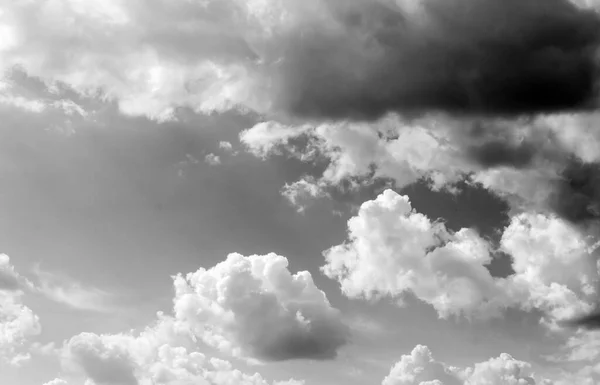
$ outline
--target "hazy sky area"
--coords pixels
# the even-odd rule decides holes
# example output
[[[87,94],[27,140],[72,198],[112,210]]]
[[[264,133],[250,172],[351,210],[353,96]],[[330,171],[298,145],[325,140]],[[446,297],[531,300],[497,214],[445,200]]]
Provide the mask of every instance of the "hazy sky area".
[[[599,277],[600,213],[600,2],[591,0],[0,0],[0,385],[600,385]]]

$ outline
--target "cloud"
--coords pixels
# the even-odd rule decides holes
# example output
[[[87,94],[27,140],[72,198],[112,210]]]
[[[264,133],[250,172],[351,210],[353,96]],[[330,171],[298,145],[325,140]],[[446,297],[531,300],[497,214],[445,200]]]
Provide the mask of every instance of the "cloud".
[[[330,305],[324,293],[317,288],[308,272],[300,272],[293,275],[289,272],[286,258],[272,254],[245,257],[239,254],[230,254],[226,260],[209,269],[202,268],[195,272],[174,277],[175,297],[172,317],[159,312],[156,321],[137,334],[133,332],[116,334],[81,333],[66,341],[60,351],[62,367],[68,374],[86,378],[96,385],[187,385],[195,384],[218,385],[244,384],[251,385],[271,385],[259,374],[249,375],[234,368],[230,362],[207,355],[209,351],[218,351],[244,359],[281,360],[304,358],[317,359],[334,358],[337,350],[348,341],[349,328],[342,322],[341,314]],[[303,385],[302,381],[291,380],[271,383],[277,385]]]
[[[231,143],[227,141],[220,141],[219,144],[219,148],[224,151],[227,152],[231,152],[233,151],[233,147]]]
[[[596,32],[600,24],[598,14],[566,0],[507,1],[425,0],[417,1],[311,0],[301,3],[280,1],[238,0],[197,2],[156,0],[144,2],[105,1],[102,5],[64,0],[49,2],[36,1],[4,1],[0,23],[3,39],[0,55],[6,68],[16,65],[48,82],[61,81],[81,92],[98,92],[117,101],[123,113],[166,119],[180,106],[204,112],[241,106],[259,111],[280,111],[301,117],[375,119],[392,110],[410,114],[439,110],[455,114],[512,115],[593,108],[598,69],[595,54],[599,39]]]
[[[382,385],[507,385],[518,385],[553,384],[548,379],[537,378],[533,372],[531,364],[515,359],[511,355],[503,353],[496,357],[463,369],[451,366],[436,360],[428,347],[423,345],[417,345],[410,354],[402,356],[400,360],[392,367],[388,376],[384,378]]]
[[[442,222],[434,222],[413,210],[408,197],[399,195],[391,190],[387,190],[374,200],[363,203],[357,215],[348,221],[348,241],[324,252],[326,264],[322,269],[327,276],[340,282],[342,290],[347,296],[354,298],[358,297],[375,298],[382,296],[400,297],[404,294],[411,293],[421,300],[433,306],[442,318],[452,315],[483,316],[494,314],[509,303],[509,299],[485,267],[492,259],[490,245],[471,229],[463,229],[455,233],[448,230]]]
[[[189,351],[186,347],[176,345],[169,335],[164,333],[170,327],[165,319],[166,324],[161,322],[137,336],[127,335],[98,335],[90,333],[82,333],[72,338],[65,344],[62,359],[63,365],[73,373],[79,371],[96,385],[144,385],[148,384],[173,385],[228,385],[232,384],[265,385],[269,384],[259,373],[250,375],[233,368],[230,362],[212,357],[196,351]],[[272,385],[302,385],[300,381],[290,380]]]
[[[409,293],[432,306],[443,319],[453,315],[480,318],[498,316],[506,307],[516,307],[527,311],[538,310],[544,313],[549,326],[556,326],[554,321],[563,321],[592,310],[596,293],[597,269],[591,258],[590,246],[593,239],[568,222],[557,217],[538,214],[520,214],[512,218],[500,241],[500,249],[512,257],[513,274],[505,278],[493,277],[486,267],[492,260],[494,248],[471,229],[463,229],[453,233],[441,222],[433,221],[412,209],[409,198],[387,190],[375,199],[362,204],[357,214],[348,221],[348,241],[324,251],[326,262],[322,269],[327,276],[338,281],[344,294],[351,298],[377,298],[388,296],[398,299]]]
[[[28,281],[17,273],[14,267],[10,262],[9,256],[5,254],[0,254],[0,291],[16,291],[24,288],[30,285]]]
[[[555,214],[582,227],[597,226],[600,218],[600,171],[600,138],[595,129],[598,123],[598,114],[565,114],[543,115],[530,119],[456,119],[441,115],[432,115],[419,119],[407,120],[393,114],[371,123],[351,122],[310,123],[294,126],[272,121],[259,123],[240,134],[240,140],[253,155],[263,158],[282,155],[292,157],[315,166],[315,175],[307,175],[287,185],[301,187],[308,178],[323,191],[342,190],[347,186],[360,187],[383,180],[391,182],[399,189],[419,181],[426,181],[432,189],[456,192],[460,182],[480,186],[507,201],[511,207],[511,213],[532,212]]]
[[[92,287],[76,281],[67,276],[43,270],[38,264],[34,269],[33,272],[37,279],[38,283],[35,289],[48,298],[54,301],[65,305],[74,309],[87,311],[106,312],[114,310],[112,303],[114,299],[112,294],[98,288]]]
[[[30,339],[41,333],[41,326],[38,316],[29,308],[22,303],[23,292],[21,289],[28,288],[23,284],[28,282],[18,275],[11,264],[8,256],[1,254],[0,257],[0,363],[7,362],[13,365],[17,366],[30,357],[27,352],[23,351],[27,346]]]
[[[119,340],[127,338],[126,336],[104,336],[104,337],[89,333],[83,333],[74,337],[69,340],[66,348],[66,352],[75,365],[80,366],[87,375],[96,383],[102,385],[138,385],[139,383],[135,374],[135,365],[126,344]]]
[[[593,106],[596,69],[595,49],[598,43],[597,31],[599,19],[596,13],[578,8],[568,1],[558,0],[523,3],[518,1],[424,1],[409,5],[405,2],[345,2],[337,1],[325,2],[327,27],[311,24],[314,29],[295,41],[283,70],[284,76],[282,98],[288,110],[298,115],[334,118],[376,118],[391,110],[409,113],[436,110],[460,114],[508,115],[584,108]],[[577,30],[576,34],[565,39],[563,30]]]
[[[282,190],[282,195],[296,208],[298,212],[303,212],[312,200],[319,197],[328,196],[324,186],[313,178],[309,177],[306,177],[290,184],[285,184]]]
[[[57,378],[55,379],[50,381],[44,384],[45,385],[68,385],[68,383],[61,379]]]
[[[427,119],[408,122],[396,115],[390,115],[374,123],[339,122],[297,126],[288,126],[274,121],[259,123],[240,134],[240,140],[252,154],[264,158],[276,154],[285,154],[307,162],[323,161],[327,166],[318,181],[323,184],[335,187],[343,182],[361,180],[372,181],[378,178],[392,179],[399,188],[413,183],[422,178],[429,180],[433,188],[439,189],[463,179],[466,174],[480,168],[465,159],[462,147],[453,138],[455,125],[443,126],[446,122],[435,119]]]
[[[221,164],[221,161],[220,156],[216,155],[212,153],[209,153],[209,154],[205,156],[205,162],[211,165],[217,165]]]
[[[500,241],[501,249],[512,256],[512,267],[515,273],[508,278],[512,287],[508,288],[517,298],[521,292],[523,306],[538,309],[550,314],[553,319],[566,320],[578,315],[591,311],[597,295],[596,283],[598,279],[598,269],[590,252],[590,238],[568,222],[557,217],[538,214],[521,214],[512,218],[510,224],[505,230]]]
[[[301,358],[330,359],[335,357],[339,348],[348,342],[348,330],[341,320],[339,312],[330,305],[324,293],[315,286],[310,273],[304,271],[292,275],[288,269],[288,262],[286,258],[275,254],[257,255],[246,257],[239,254],[230,254],[226,260],[209,269],[200,269],[196,272],[177,276],[174,281],[175,289],[174,310],[175,318],[189,327],[193,334],[209,345],[238,356],[266,360],[284,360]]]
[[[235,369],[230,362],[209,356],[196,350],[199,346],[190,339],[173,318],[160,315],[158,321],[136,336],[132,334],[111,334],[99,335],[91,333],[83,333],[75,336],[65,343],[62,351],[61,360],[64,369],[69,373],[75,375],[82,375],[97,385],[144,385],[148,384],[173,385],[229,385],[233,384],[264,385],[270,384],[258,373],[250,375]],[[281,382],[274,382],[273,385],[303,385],[302,381],[290,380]]]
[[[568,385],[575,384],[592,385],[600,382],[600,367],[597,362],[600,358],[600,334],[596,331],[586,331],[580,329],[566,337],[565,343],[558,349],[546,358],[552,364],[560,367],[560,379],[555,383],[558,385]]]

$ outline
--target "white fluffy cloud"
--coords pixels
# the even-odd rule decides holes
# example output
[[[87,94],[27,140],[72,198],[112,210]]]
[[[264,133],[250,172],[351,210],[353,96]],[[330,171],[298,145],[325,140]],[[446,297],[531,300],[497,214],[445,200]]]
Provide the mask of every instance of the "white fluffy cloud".
[[[188,106],[200,110],[218,109],[239,102],[252,106],[253,95],[248,91],[261,89],[255,84],[258,74],[252,74],[259,47],[251,47],[252,41],[262,41],[268,32],[269,17],[278,19],[277,8],[266,8],[262,1],[202,1],[198,2],[153,0],[149,1],[132,1],[110,0],[102,2],[64,0],[42,1],[0,1],[0,55],[4,69],[18,64],[32,76],[37,76],[50,82],[61,81],[81,92],[95,92],[99,90],[108,97],[117,99],[122,112],[136,115],[140,114],[165,119],[178,106]]]
[[[421,178],[428,178],[436,189],[461,179],[465,173],[474,169],[460,156],[460,148],[451,142],[451,135],[446,126],[439,127],[435,120],[420,120],[410,123],[405,122],[395,115],[390,115],[373,124],[363,123],[325,123],[314,126],[306,125],[296,127],[284,125],[273,121],[260,123],[240,134],[240,139],[254,155],[263,157],[284,151],[303,160],[312,161],[317,154],[327,159],[330,163],[319,180],[322,183],[335,185],[344,180],[355,178],[391,178],[401,187],[411,184]],[[293,142],[304,138],[306,142],[304,146],[296,147]]]
[[[50,381],[44,384],[45,385],[68,385],[68,383],[64,380],[57,378],[55,379]]]
[[[338,349],[348,341],[348,328],[342,322],[339,312],[330,305],[324,293],[317,288],[308,272],[300,272],[294,275],[289,272],[287,258],[273,254],[248,256],[230,254],[226,260],[209,269],[202,268],[195,272],[174,277],[175,294],[173,316],[159,314],[157,322],[138,334],[107,334],[81,333],[66,342],[62,350],[62,366],[68,373],[84,377],[96,385],[190,385],[194,384],[227,385],[268,385],[267,381],[259,374],[250,375],[233,368],[232,363],[205,355],[208,346],[239,358],[259,360],[281,360],[299,358],[334,358]],[[302,385],[300,381],[290,380],[273,385]]]
[[[287,258],[274,254],[247,256],[231,253],[226,260],[209,269],[202,268],[195,272],[174,277],[175,294],[173,316],[158,315],[158,321],[137,335],[127,334],[100,335],[92,333],[81,333],[65,343],[61,354],[63,367],[69,374],[82,376],[95,385],[189,385],[195,384],[226,385],[268,385],[267,381],[259,374],[249,375],[233,368],[231,363],[206,355],[207,347],[215,348],[227,354],[250,360],[282,360],[298,358],[322,359],[335,357],[337,350],[348,341],[348,327],[342,322],[340,313],[330,305],[324,293],[317,288],[308,272],[290,273]],[[290,380],[273,385],[303,385],[300,381]]]
[[[481,363],[476,363],[473,367],[461,368],[453,367],[436,360],[427,346],[417,345],[409,355],[403,355],[399,361],[393,366],[388,376],[383,380],[382,385],[522,385],[551,384],[550,380],[535,377],[530,364],[516,359],[503,352],[500,356]]]
[[[215,358],[209,358],[205,354],[192,350],[194,345],[181,334],[177,333],[173,320],[167,317],[161,317],[157,324],[148,328],[137,336],[128,334],[108,335],[99,335],[91,333],[83,333],[73,337],[64,345],[62,356],[63,367],[72,375],[80,375],[88,379],[87,383],[98,385],[230,385],[236,384],[251,385],[265,385],[269,384],[260,374],[249,375],[233,368],[231,363]],[[290,380],[279,384],[292,385],[301,385],[302,383],[294,380]]]
[[[316,287],[310,274],[306,271],[291,275],[286,258],[273,254],[244,257],[239,254],[230,254],[225,261],[210,269],[200,269],[196,272],[175,277],[174,313],[177,320],[188,327],[199,338],[208,344],[239,356],[268,360],[281,360],[297,358],[334,358],[338,349],[348,340],[348,329],[342,322],[339,312],[330,305],[324,293]]]
[[[424,99],[426,106],[435,107],[431,93],[444,94],[448,90],[437,81],[458,82],[454,77],[429,78],[426,85],[420,84],[431,66],[436,70],[439,54],[447,54],[450,59],[464,55],[468,48],[456,47],[456,40],[468,45],[479,43],[483,58],[495,54],[506,60],[513,60],[501,46],[484,44],[487,31],[479,24],[468,25],[478,32],[468,38],[445,19],[467,24],[474,18],[463,19],[450,11],[445,3],[432,2],[422,8],[406,1],[361,1],[207,0],[197,1],[175,0],[106,0],[100,3],[88,0],[1,0],[0,5],[0,61],[5,69],[20,64],[28,73],[50,81],[62,81],[82,92],[101,91],[105,96],[117,99],[123,112],[165,118],[178,106],[188,106],[199,111],[229,108],[238,104],[261,111],[268,110],[272,103],[280,103],[300,112],[310,113],[320,109],[310,103],[331,104],[345,112],[350,106],[393,109],[393,102],[419,106],[419,101],[405,99]],[[523,28],[523,23],[532,22],[546,12],[558,16],[549,19],[564,28],[582,26],[583,37],[592,21],[576,12],[565,2],[555,2],[537,11],[513,3],[500,11],[524,14],[510,30],[515,36],[501,30],[498,38],[505,38],[510,53],[518,51],[514,39],[528,42],[551,27]],[[493,20],[495,7],[483,3],[472,5],[472,12],[484,20]],[[504,72],[499,68],[475,59],[473,66],[483,72]],[[538,43],[521,59],[526,63],[535,58],[546,45]],[[437,45],[423,45],[423,39],[453,48],[440,52]],[[405,69],[396,76],[389,76],[401,62]],[[587,45],[575,44],[574,51],[582,50]],[[522,75],[523,68],[517,68],[513,74]],[[492,102],[501,103],[493,95],[488,95]],[[374,95],[373,85],[383,89]],[[559,44],[561,52],[571,52]],[[457,93],[459,100],[466,90]],[[560,18],[561,13],[568,12],[564,19]],[[559,77],[563,72],[552,73]]]
[[[464,229],[454,233],[446,229],[443,223],[435,222],[413,210],[407,197],[387,190],[374,200],[365,202],[356,216],[348,221],[348,239],[346,243],[333,247],[325,252],[326,264],[323,268],[325,274],[339,282],[344,293],[351,298],[389,296],[400,299],[407,291],[434,307],[440,316],[461,315],[481,317],[498,315],[504,307],[517,307],[527,310],[535,309],[543,311],[552,320],[564,320],[592,309],[595,288],[593,284],[598,275],[590,256],[590,240],[568,223],[556,217],[537,214],[523,214],[513,217],[501,240],[501,248],[512,256],[514,274],[506,278],[494,278],[485,266],[491,262],[491,245],[472,230]]]
[[[348,221],[349,238],[347,243],[333,247],[324,253],[328,263],[322,268],[326,275],[339,281],[343,292],[350,297],[376,297],[382,295],[398,297],[407,292],[411,292],[421,300],[432,305],[442,317],[462,314],[483,316],[495,313],[508,303],[508,298],[485,267],[491,260],[490,245],[472,230],[464,229],[456,233],[449,232],[443,223],[435,222],[413,210],[408,197],[399,195],[391,190],[387,190],[374,200],[363,203],[357,215]]]
[[[41,327],[38,316],[33,313],[33,311],[22,303],[23,289],[30,283],[19,275],[11,264],[8,256],[1,254],[0,257],[0,362],[5,361],[18,366],[23,361],[29,358],[28,353],[24,350],[28,341],[33,337],[39,335],[41,331]]]
[[[324,190],[349,184],[356,186],[372,182],[379,178],[391,180],[399,189],[420,180],[426,180],[431,188],[456,191],[456,182],[464,181],[481,186],[510,203],[513,214],[533,211],[545,213],[556,212],[565,217],[572,215],[576,218],[589,207],[580,207],[582,198],[597,199],[595,176],[599,159],[600,137],[597,133],[598,113],[583,114],[559,114],[539,116],[534,119],[509,121],[493,120],[482,122],[466,119],[455,119],[441,115],[433,115],[409,121],[392,114],[372,123],[342,122],[315,123],[292,126],[273,121],[260,123],[240,133],[240,140],[252,154],[262,158],[272,155],[286,154],[310,163],[328,163],[321,175],[313,175],[314,183]],[[581,178],[577,185],[569,186],[569,180]],[[312,194],[317,198],[324,195]],[[304,184],[302,178],[297,183]]]
[[[510,286],[506,289],[514,293],[521,293],[523,306],[536,308],[548,313],[555,319],[566,319],[592,310],[596,295],[596,282],[598,278],[598,270],[590,253],[590,238],[584,236],[579,229],[556,217],[537,214],[521,214],[512,218],[510,224],[505,230],[501,239],[501,248],[512,256],[515,274],[509,278]]]

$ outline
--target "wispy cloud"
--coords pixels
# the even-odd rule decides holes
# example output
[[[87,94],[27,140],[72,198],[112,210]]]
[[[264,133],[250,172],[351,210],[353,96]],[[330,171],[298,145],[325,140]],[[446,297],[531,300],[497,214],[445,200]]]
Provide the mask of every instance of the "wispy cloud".
[[[114,308],[112,304],[114,299],[113,294],[104,290],[79,282],[68,276],[63,274],[43,270],[39,264],[34,266],[33,272],[37,279],[38,284],[36,288],[37,292],[54,301],[65,305],[74,309],[86,311],[105,312],[110,311]]]

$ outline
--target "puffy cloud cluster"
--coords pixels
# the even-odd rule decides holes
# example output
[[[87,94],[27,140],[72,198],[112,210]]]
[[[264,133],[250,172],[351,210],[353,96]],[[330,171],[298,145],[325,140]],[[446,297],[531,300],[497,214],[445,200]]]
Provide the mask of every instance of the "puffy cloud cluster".
[[[409,199],[390,190],[386,190],[374,200],[366,202],[361,206],[358,215],[348,221],[349,239],[347,243],[333,247],[324,253],[327,263],[322,270],[326,275],[340,282],[343,292],[351,297],[387,295],[396,297],[409,292],[433,306],[443,318],[452,315],[495,312],[509,300],[485,267],[491,260],[489,244],[472,230],[464,229],[456,233],[449,232],[443,223],[432,222],[425,216],[413,211]]]
[[[249,375],[233,368],[231,363],[206,355],[207,347],[215,348],[225,354],[251,360],[284,360],[301,358],[326,359],[335,357],[338,349],[348,341],[349,329],[342,321],[338,310],[332,308],[323,292],[317,288],[308,272],[289,273],[287,258],[274,254],[247,256],[231,253],[226,260],[209,269],[202,268],[195,272],[174,277],[175,293],[173,315],[168,317],[159,312],[158,321],[137,335],[127,334],[100,335],[84,332],[67,341],[62,350],[62,365],[69,373],[86,377],[97,385],[148,385],[153,384],[176,385],[193,384],[230,385],[234,384],[261,385],[269,384],[259,374]],[[302,385],[299,381],[289,380],[275,385]]]
[[[400,360],[393,366],[388,376],[383,380],[382,385],[529,385],[542,384],[551,385],[551,381],[535,376],[531,364],[518,360],[503,352],[500,356],[464,369],[451,366],[436,360],[427,346],[417,345],[410,354],[402,356]]]
[[[496,316],[505,307],[517,307],[527,310],[537,309],[548,315],[548,321],[565,320],[592,309],[598,275],[596,267],[590,257],[590,242],[571,224],[554,216],[523,214],[513,217],[500,242],[501,248],[512,256],[514,273],[506,278],[493,277],[486,267],[492,260],[492,246],[471,229],[462,229],[455,233],[448,230],[443,223],[435,222],[413,210],[407,197],[387,190],[374,200],[365,202],[357,214],[348,221],[348,239],[346,243],[335,246],[325,252],[326,264],[322,269],[326,275],[338,281],[344,293],[351,298],[388,296],[399,298],[408,293],[433,306],[441,317],[460,315],[480,317]]]
[[[41,333],[41,327],[38,316],[33,313],[33,311],[22,303],[23,290],[30,283],[17,273],[12,265],[8,256],[4,254],[0,254],[0,364],[4,361],[16,365],[29,358],[29,354],[24,349],[29,339]]]
[[[600,138],[595,129],[598,122],[598,114],[542,115],[534,119],[490,119],[486,120],[456,119],[441,115],[430,115],[424,118],[408,120],[392,114],[372,123],[346,122],[330,122],[291,126],[272,121],[259,123],[241,133],[240,138],[250,152],[261,158],[279,154],[285,154],[307,162],[327,165],[319,175],[312,175],[311,189],[322,193],[303,194],[306,198],[323,196],[324,191],[349,185],[358,186],[381,179],[392,181],[398,189],[424,179],[434,189],[456,190],[456,183],[462,181],[480,185],[509,202],[514,213],[532,211],[556,214],[575,223],[589,224],[599,219],[600,183],[600,161],[597,154],[600,147]],[[306,177],[296,183],[306,186]]]
[[[68,385],[68,383],[61,379],[57,378],[55,379],[45,383],[44,385]]]
[[[302,2],[251,0],[168,1],[164,0],[108,1],[40,0],[0,1],[0,61],[5,69],[18,64],[30,74],[51,82],[62,81],[80,92],[98,92],[117,100],[123,112],[161,118],[169,116],[177,106],[188,106],[199,111],[230,108],[238,104],[260,111],[281,110],[296,116],[334,118],[374,118],[392,110],[415,114],[438,109],[455,114],[510,115],[594,107],[597,66],[594,54],[599,42],[596,32],[600,23],[597,13],[566,0],[507,1],[423,0],[415,2],[384,0],[311,0]]]
[[[513,257],[512,267],[515,272],[509,279],[510,285],[507,290],[525,295],[523,306],[542,310],[550,314],[554,319],[566,320],[591,310],[597,294],[598,269],[591,255],[591,238],[581,234],[580,230],[564,220],[539,214],[521,214],[511,219],[511,223],[505,230],[500,241],[502,249]]]
[[[392,179],[397,187],[409,185],[423,178],[427,179],[434,189],[451,188],[452,184],[464,178],[467,173],[482,169],[465,158],[463,145],[456,143],[454,131],[458,122],[448,125],[427,119],[408,122],[395,115],[390,115],[374,123],[332,122],[313,125],[290,126],[273,121],[259,123],[240,134],[240,140],[250,152],[259,157],[264,158],[276,154],[283,154],[294,157],[306,162],[327,161],[327,166],[319,177],[307,177],[289,185],[283,190],[288,197],[303,196],[311,198],[323,196],[329,188],[339,187],[343,184],[358,187],[362,182],[369,183],[376,179]]]
[[[155,325],[136,336],[128,334],[108,335],[99,335],[91,333],[83,333],[75,336],[65,343],[62,354],[63,367],[71,374],[79,374],[87,378],[89,383],[100,385],[189,385],[193,384],[228,385],[236,384],[251,385],[264,385],[271,384],[258,374],[249,375],[233,368],[231,363],[217,358],[210,358],[204,354],[194,350],[189,350],[192,345],[185,343],[185,339],[174,330],[172,319],[164,317]],[[303,383],[293,380],[272,384],[276,385],[299,385]]]
[[[207,270],[202,268],[185,276],[180,275],[175,278],[174,314],[176,319],[191,330],[193,334],[208,344],[233,354],[263,360],[283,360],[297,358],[327,359],[335,357],[338,349],[348,341],[349,331],[342,322],[339,312],[330,305],[324,293],[315,286],[310,273],[304,271],[292,275],[288,269],[288,260],[284,257],[272,254],[245,257],[239,254],[230,254],[226,260]]]

